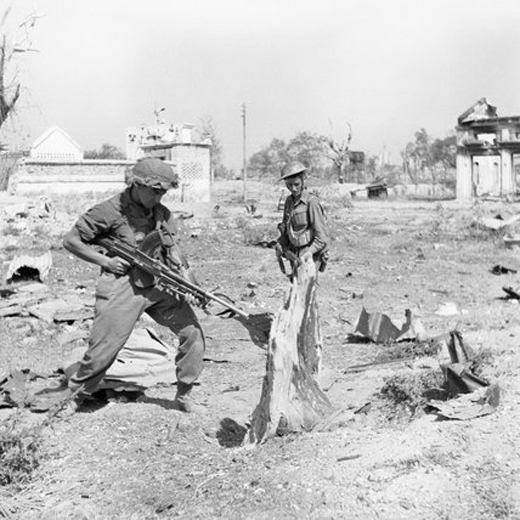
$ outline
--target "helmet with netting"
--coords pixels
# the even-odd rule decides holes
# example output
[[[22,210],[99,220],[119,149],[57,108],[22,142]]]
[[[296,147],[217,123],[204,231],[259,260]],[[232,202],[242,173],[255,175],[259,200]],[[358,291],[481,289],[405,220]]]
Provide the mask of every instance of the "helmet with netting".
[[[167,190],[171,188],[177,188],[179,183],[177,175],[172,166],[157,158],[151,157],[146,157],[137,162],[130,171],[127,179],[130,184],[142,185]]]

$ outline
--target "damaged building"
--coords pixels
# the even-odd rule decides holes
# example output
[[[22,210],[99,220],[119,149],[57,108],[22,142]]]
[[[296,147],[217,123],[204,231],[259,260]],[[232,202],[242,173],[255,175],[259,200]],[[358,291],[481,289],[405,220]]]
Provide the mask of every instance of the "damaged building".
[[[481,98],[458,118],[457,133],[457,199],[470,199],[482,197],[514,198],[520,194],[520,116],[498,116],[496,107],[489,104],[485,98]]]

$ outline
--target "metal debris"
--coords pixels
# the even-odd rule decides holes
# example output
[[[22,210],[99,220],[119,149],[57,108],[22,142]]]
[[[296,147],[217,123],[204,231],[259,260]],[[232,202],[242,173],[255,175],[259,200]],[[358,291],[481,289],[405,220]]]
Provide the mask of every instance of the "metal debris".
[[[52,256],[50,250],[39,256],[35,257],[27,255],[16,256],[11,262],[8,268],[6,276],[6,283],[11,283],[15,281],[33,280],[37,281],[44,282],[52,266]]]
[[[405,312],[406,322],[400,327],[396,326],[387,315],[379,312],[372,313],[368,313],[364,307],[363,307],[354,332],[358,332],[376,343],[384,343],[406,338],[410,339],[413,338],[420,340],[425,339],[425,332],[423,327],[419,320],[413,316],[411,310],[407,309]]]

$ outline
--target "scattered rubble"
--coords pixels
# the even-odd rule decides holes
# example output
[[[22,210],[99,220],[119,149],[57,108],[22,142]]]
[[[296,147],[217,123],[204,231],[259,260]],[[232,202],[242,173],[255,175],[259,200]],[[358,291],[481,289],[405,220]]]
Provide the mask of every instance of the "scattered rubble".
[[[66,294],[59,298],[54,297],[51,293],[48,286],[42,283],[31,283],[24,285],[20,285],[10,291],[6,297],[0,298],[0,317],[20,317],[33,316],[47,323],[68,322],[66,323],[81,322],[93,318],[94,299],[80,298],[74,293]]]
[[[514,288],[510,286],[504,286],[502,287],[503,291],[507,294],[509,298],[516,300],[520,300],[520,289],[518,288]]]
[[[439,415],[447,419],[468,420],[487,415],[494,412],[499,405],[500,397],[500,389],[497,383],[489,387],[481,388],[471,393],[461,395],[456,398],[448,401],[430,400],[427,405],[432,409],[436,410]]]
[[[460,313],[457,306],[454,302],[446,302],[438,307],[438,308],[435,312],[436,315],[441,316],[452,316],[460,314]]]
[[[107,372],[99,388],[100,395],[109,389],[119,393],[143,393],[145,389],[160,385],[172,385],[176,384],[175,349],[164,343],[153,329],[147,328],[134,330],[125,346],[120,352],[115,362]],[[86,345],[74,349],[61,367],[57,367],[53,373],[48,375],[37,374],[29,370],[16,370],[0,377],[0,408],[27,408],[34,412],[46,412],[68,397],[67,380],[75,371],[86,349]],[[70,335],[66,341],[86,338],[85,333]]]
[[[14,258],[10,263],[6,275],[6,283],[8,284],[15,281],[34,280],[44,282],[52,266],[52,256],[50,251],[47,252],[39,256],[21,255]]]
[[[498,264],[497,263],[490,271],[491,273],[496,275],[509,274],[516,274],[517,270]]]
[[[498,230],[510,226],[520,220],[520,213],[519,215],[515,215],[509,219],[505,220],[499,215],[496,217],[482,217],[479,222],[485,227],[492,230]]]
[[[375,343],[385,343],[407,338],[415,338],[419,340],[425,339],[425,334],[423,326],[418,319],[413,316],[411,310],[407,309],[405,312],[406,322],[400,327],[396,326],[387,315],[379,312],[372,313],[368,313],[363,306],[354,333],[358,332]]]

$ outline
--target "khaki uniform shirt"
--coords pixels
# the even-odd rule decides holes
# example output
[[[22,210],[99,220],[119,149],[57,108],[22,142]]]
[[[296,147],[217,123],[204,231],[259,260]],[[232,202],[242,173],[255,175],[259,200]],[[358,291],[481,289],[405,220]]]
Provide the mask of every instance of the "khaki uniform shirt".
[[[327,247],[328,240],[325,217],[320,201],[305,188],[297,202],[291,194],[285,200],[283,219],[279,227],[281,234],[279,242],[283,248],[287,248],[297,252],[303,250],[310,251],[313,255],[322,251]]]
[[[160,226],[172,237],[175,227],[174,220],[170,211],[167,207],[158,203],[151,211],[132,200],[129,187],[123,192],[94,206],[78,219],[76,226],[83,242],[95,244],[97,239],[108,238],[116,239],[132,246],[139,246],[146,236]],[[180,273],[189,281],[196,284],[196,278],[184,256],[175,242],[171,241],[167,250],[167,255],[164,260],[169,259]],[[132,268],[129,272],[130,278],[141,287],[146,287],[154,285],[154,277],[137,268]],[[106,253],[111,257],[111,253]]]
[[[87,243],[94,243],[99,238],[114,238],[133,246],[139,245],[147,234],[153,231],[156,227],[158,222],[163,222],[169,230],[174,231],[174,223],[170,210],[160,203],[151,211],[147,211],[144,207],[133,201],[130,195],[130,187],[126,190],[94,206],[78,219],[76,226],[83,241]]]

